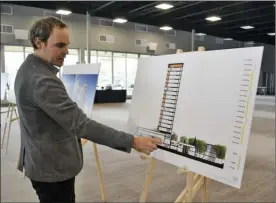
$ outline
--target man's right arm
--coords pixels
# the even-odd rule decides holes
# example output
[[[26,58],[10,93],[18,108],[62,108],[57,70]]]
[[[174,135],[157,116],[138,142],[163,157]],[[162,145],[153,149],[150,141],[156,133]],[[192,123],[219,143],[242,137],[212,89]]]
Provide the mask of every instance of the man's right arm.
[[[57,78],[45,76],[34,76],[32,80],[32,84],[34,85],[34,93],[33,97],[35,102],[38,106],[40,108],[65,129],[73,136],[77,136],[80,138],[84,138],[96,143],[108,146],[112,148],[127,152],[129,153],[134,144],[134,136],[121,131],[116,130],[88,118],[84,112],[78,107],[76,103],[72,101],[68,95],[64,86],[61,81]]]

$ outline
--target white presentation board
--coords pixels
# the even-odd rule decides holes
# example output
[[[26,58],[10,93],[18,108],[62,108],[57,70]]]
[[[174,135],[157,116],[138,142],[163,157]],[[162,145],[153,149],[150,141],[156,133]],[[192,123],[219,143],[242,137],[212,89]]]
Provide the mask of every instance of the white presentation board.
[[[6,73],[1,73],[1,100],[4,100],[8,85],[8,75],[10,74]]]
[[[5,97],[5,93],[6,95],[6,97],[7,101],[11,103],[16,104],[16,100],[14,88],[15,79],[17,74],[17,72],[12,72],[14,73],[1,73],[1,99],[2,101]]]
[[[245,48],[199,52],[193,52],[141,58],[139,62],[129,116],[128,124],[130,133],[142,136],[153,136],[160,137],[163,142],[151,156],[179,167],[186,167],[191,171],[240,189],[241,184],[251,126],[252,117],[263,52],[263,47],[253,47]]]
[[[77,103],[78,107],[82,109],[90,119],[92,116],[92,109],[93,107],[96,90],[98,78],[98,76],[100,69],[100,64],[96,63],[91,63],[93,64],[80,64],[64,66],[63,69],[62,78],[61,78],[70,97],[73,101]]]

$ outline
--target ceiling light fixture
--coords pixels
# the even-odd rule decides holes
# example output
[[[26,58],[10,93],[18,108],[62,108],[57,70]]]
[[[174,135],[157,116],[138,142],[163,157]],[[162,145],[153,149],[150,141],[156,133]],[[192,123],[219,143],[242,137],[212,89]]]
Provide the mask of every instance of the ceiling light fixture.
[[[157,5],[154,7],[165,10],[175,7],[173,5],[165,3],[163,3],[161,4]]]
[[[211,16],[206,18],[205,19],[212,22],[213,22],[221,20],[221,18],[217,16]]]
[[[275,36],[275,33],[266,33],[270,36]]]
[[[248,25],[244,26],[241,26],[242,29],[253,29],[255,27]]]
[[[126,23],[128,21],[126,19],[122,18],[116,18],[112,21],[118,23]]]
[[[64,15],[68,15],[72,13],[71,11],[67,10],[59,10],[55,12],[58,14]]]
[[[232,38],[225,38],[224,40],[228,41],[233,40]]]
[[[201,36],[205,36],[207,34],[203,33],[197,33],[194,35]]]
[[[172,30],[172,27],[168,26],[164,26],[159,28],[162,30],[166,30],[164,31]]]

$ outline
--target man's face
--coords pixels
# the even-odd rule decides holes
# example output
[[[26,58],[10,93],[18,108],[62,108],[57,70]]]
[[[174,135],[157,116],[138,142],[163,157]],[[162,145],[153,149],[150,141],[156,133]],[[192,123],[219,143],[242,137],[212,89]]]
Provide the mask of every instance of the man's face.
[[[41,42],[41,50],[40,52],[45,60],[54,65],[59,67],[63,66],[64,60],[64,59],[68,53],[68,46],[70,42],[69,38],[68,29],[66,28],[54,28],[53,31],[48,39],[46,43]]]

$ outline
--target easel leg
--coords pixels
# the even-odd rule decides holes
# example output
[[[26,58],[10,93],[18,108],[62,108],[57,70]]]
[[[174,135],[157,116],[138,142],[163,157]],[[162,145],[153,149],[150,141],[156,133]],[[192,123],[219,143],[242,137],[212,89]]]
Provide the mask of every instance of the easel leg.
[[[198,174],[196,174],[192,172],[188,172],[187,177],[187,181],[185,189],[182,192],[176,200],[175,202],[179,203],[180,202],[192,202],[195,195],[200,191],[200,197],[202,202],[208,202],[207,187],[207,178]]]
[[[208,180],[205,176],[204,178],[204,182],[200,190],[200,197],[202,202],[208,202],[208,198],[207,185],[207,180]]]
[[[175,203],[179,203],[184,201],[187,191],[187,186],[181,193],[175,201]]]
[[[93,142],[94,150],[94,154],[96,161],[97,168],[98,170],[98,174],[100,179],[101,193],[102,199],[105,203],[106,201],[106,195],[104,187],[102,172],[100,165],[100,163],[98,153],[97,145],[94,143]]]
[[[14,110],[16,117],[17,119],[18,117],[17,121],[18,119],[18,124],[20,124],[19,119],[18,112],[17,114],[16,105],[14,109]]]
[[[187,191],[187,186],[181,193],[175,201],[175,203],[179,203],[183,201],[184,201],[184,199],[188,190]],[[179,168],[177,171],[178,175],[187,174],[189,171],[185,168]]]
[[[12,120],[13,113],[15,109],[14,110],[15,106],[15,105],[12,104],[11,115],[10,114],[9,125],[8,132],[6,145],[5,154],[7,154],[9,141],[10,136],[10,132],[11,128]]]
[[[147,172],[145,181],[143,189],[140,196],[140,201],[138,202],[146,202],[148,195],[150,185],[152,178],[152,172],[155,165],[156,160],[154,158],[150,158],[150,159]]]
[[[183,202],[192,202],[193,197],[193,193],[194,179],[194,175],[196,175],[192,172],[188,172],[187,177],[187,191],[188,189],[187,197],[186,201],[184,200]]]
[[[6,118],[4,130],[2,139],[1,148],[3,148],[5,139],[7,124],[8,120],[11,106],[11,103],[9,103],[7,114],[7,117]]]

